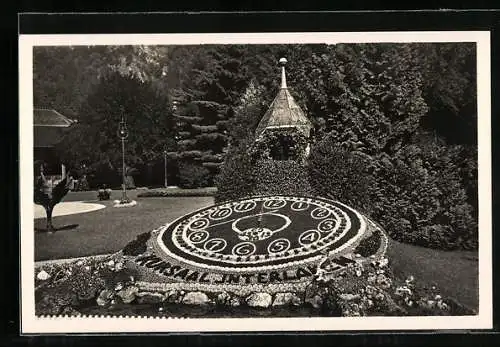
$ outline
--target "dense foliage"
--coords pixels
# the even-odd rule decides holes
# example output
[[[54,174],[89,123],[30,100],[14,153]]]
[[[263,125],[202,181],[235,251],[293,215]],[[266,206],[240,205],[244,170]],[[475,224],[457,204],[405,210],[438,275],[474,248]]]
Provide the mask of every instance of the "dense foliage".
[[[221,169],[221,172],[217,175],[215,183],[218,189],[214,199],[219,202],[248,197],[253,195],[253,191],[256,183],[254,174],[255,160],[248,154],[247,147],[248,145],[246,141],[236,146],[232,146],[229,152],[226,156],[224,164]]]
[[[34,103],[35,107],[52,108],[70,118],[80,119],[81,114],[80,109],[81,105],[100,83],[101,79],[111,72],[116,72],[123,76],[127,76],[152,85],[159,93],[165,93],[165,84],[162,77],[164,75],[167,63],[169,48],[165,46],[145,46],[139,45],[135,46],[44,46],[34,47],[33,54],[33,61]]]
[[[463,188],[459,168],[454,161],[455,155],[452,149],[437,143],[426,142],[426,148],[421,144],[414,144],[403,147],[391,157],[385,154],[371,156],[346,150],[335,144],[335,139],[328,137],[313,148],[309,163],[310,180],[313,187],[322,195],[345,202],[369,215],[383,226],[391,237],[400,241],[426,246],[446,249],[477,248],[477,226],[472,215],[472,207],[467,201],[467,197]]]
[[[292,160],[283,160],[277,161],[269,159],[257,159],[248,153],[248,148],[243,144],[229,153],[216,182],[218,189],[215,199],[219,202],[245,198],[253,196],[283,194],[288,195],[313,196],[314,193],[309,183],[309,179],[307,171],[303,165],[296,161]]]
[[[255,164],[255,182],[254,195],[275,195],[279,194],[305,196],[313,196],[315,195],[310,186],[306,169],[299,162],[292,160],[260,160]]]
[[[277,130],[268,129],[258,136],[255,141],[249,149],[252,156],[263,159],[288,160],[303,161],[306,155],[306,149],[308,144],[308,140],[304,134],[293,128],[286,128]]]
[[[137,174],[137,168],[147,163],[152,163],[163,160],[163,148],[175,148],[176,144],[173,138],[172,128],[172,120],[169,116],[170,107],[167,99],[157,94],[150,84],[146,84],[134,78],[116,73],[111,73],[103,79],[93,92],[80,107],[79,123],[63,140],[58,147],[64,161],[72,168],[81,168],[84,164],[92,186],[99,186],[105,184],[109,186],[117,186],[121,183],[122,157],[121,141],[118,135],[118,126],[122,116],[126,120],[129,134],[125,142],[127,175]]]
[[[371,200],[372,196],[368,193],[373,186],[373,178],[370,174],[369,170],[370,166],[370,158],[359,152],[351,152],[343,148],[336,140],[333,136],[328,136],[322,141],[313,146],[308,161],[309,178],[311,186],[319,193],[325,197],[341,201],[366,213],[370,212],[370,208],[373,204]]]
[[[180,180],[179,185],[181,188],[185,188],[189,189],[201,187],[206,187],[212,184],[208,169],[201,165],[197,164],[186,163],[182,163],[179,167]]]

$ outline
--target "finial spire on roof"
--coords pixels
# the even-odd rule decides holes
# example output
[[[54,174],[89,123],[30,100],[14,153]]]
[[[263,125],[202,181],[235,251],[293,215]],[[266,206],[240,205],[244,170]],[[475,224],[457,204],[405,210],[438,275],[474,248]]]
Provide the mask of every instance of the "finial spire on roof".
[[[281,88],[267,111],[262,118],[257,127],[255,132],[257,135],[262,133],[265,129],[274,128],[287,128],[292,127],[297,128],[307,136],[309,136],[312,124],[291,95],[286,82],[285,65],[287,62],[286,58],[282,58],[278,61],[282,68],[282,73]]]
[[[281,64],[281,89],[287,89],[286,76],[285,70],[285,66],[287,62],[287,59],[283,57],[279,61],[280,66]]]

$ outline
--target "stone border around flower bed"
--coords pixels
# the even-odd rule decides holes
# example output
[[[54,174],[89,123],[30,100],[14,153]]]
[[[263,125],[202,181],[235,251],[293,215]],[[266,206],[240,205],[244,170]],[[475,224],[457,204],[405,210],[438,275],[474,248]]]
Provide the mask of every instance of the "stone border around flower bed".
[[[340,314],[344,316],[358,315],[356,310],[349,314],[350,310],[359,306],[363,291],[357,293],[355,287],[343,287],[345,275],[356,273],[357,278],[367,271],[371,271],[377,275],[368,274],[367,283],[375,281],[371,286],[377,285],[379,280],[383,280],[388,259],[372,260],[370,266],[363,270],[363,263],[358,259],[354,266],[346,268],[346,272],[331,280],[310,280],[291,290],[280,288],[273,293],[265,292],[271,284],[264,286],[245,286],[237,285],[214,288],[193,283],[152,283],[134,279],[137,273],[126,266],[124,256],[119,252],[113,254],[39,262],[35,264],[37,276],[35,282],[42,291],[38,296],[36,306],[37,318],[133,318],[143,318],[168,319],[175,316],[162,315],[162,311],[169,312],[169,307],[180,305],[205,307],[210,310],[225,307],[239,311],[248,308],[263,310],[277,308],[309,307],[319,313],[327,307],[333,315]],[[440,313],[446,315],[451,306],[460,315],[477,314],[447,297]],[[151,312],[146,315],[135,313],[134,305],[149,305]],[[405,315],[409,314],[404,309],[397,311],[394,301],[388,298],[386,307],[394,306],[389,315],[395,312]],[[426,302],[419,300],[420,307],[427,308],[427,315],[436,312],[436,308],[423,306]],[[108,272],[116,275],[115,280],[102,282]],[[67,274],[62,278],[65,283],[61,288],[58,275],[61,271]],[[380,252],[388,246],[384,237],[379,247]],[[46,270],[52,274],[41,279],[38,275]],[[130,311],[123,315],[123,306],[130,304]],[[334,293],[329,289],[324,291],[329,282],[333,284]],[[392,289],[390,280],[384,279]],[[96,287],[97,283],[108,283]],[[111,313],[117,308],[119,313]],[[365,290],[368,295],[369,284]],[[398,287],[395,293],[403,289]],[[340,306],[343,312],[337,312]],[[44,292],[43,287],[50,289]],[[86,274],[93,276],[89,279]],[[94,291],[88,292],[91,287]]]
[[[264,287],[249,286],[245,292],[234,293],[239,289],[239,286],[230,286],[224,290],[213,291],[204,287],[191,288],[188,283],[154,283],[134,281],[132,276],[130,283],[120,282],[115,287],[100,289],[92,300],[96,300],[97,306],[105,307],[117,300],[124,304],[160,304],[205,305],[224,305],[230,307],[247,306],[253,308],[267,308],[273,306],[299,306],[307,302],[306,298],[296,293],[284,291],[272,294],[258,290]],[[51,280],[52,276],[46,273],[45,269],[52,267],[61,267],[59,271],[65,268],[75,274],[75,268],[87,268],[90,274],[94,269],[92,264],[99,263],[101,267],[110,269],[114,271],[126,271],[123,256],[119,253],[94,256],[37,262],[35,266],[35,273],[38,282],[44,283]],[[121,315],[98,314],[100,315],[83,314],[76,310],[80,306],[67,303],[61,306],[61,314],[37,314],[37,318],[66,317],[84,317],[88,318],[105,317],[126,317]],[[306,292],[304,287],[300,292]],[[45,272],[46,276],[39,276]],[[64,291],[63,296],[69,294]],[[95,276],[99,276],[96,271]]]
[[[97,255],[87,256],[72,258],[68,258],[49,260],[44,260],[35,262],[35,270],[41,267],[49,265],[67,264],[74,263],[80,261],[85,261],[91,259],[96,260],[100,260],[109,259],[118,254],[120,253],[118,251],[117,253],[113,253]]]

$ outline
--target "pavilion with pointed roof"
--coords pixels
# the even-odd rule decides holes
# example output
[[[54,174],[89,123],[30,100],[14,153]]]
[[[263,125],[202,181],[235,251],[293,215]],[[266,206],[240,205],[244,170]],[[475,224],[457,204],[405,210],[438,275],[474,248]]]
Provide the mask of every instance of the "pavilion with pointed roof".
[[[285,66],[287,62],[286,58],[281,58],[279,62],[281,66],[281,86],[277,94],[269,108],[260,121],[255,131],[256,139],[262,138],[267,132],[279,133],[282,130],[296,129],[300,133],[308,139],[310,138],[313,125],[290,93],[287,84]],[[309,149],[309,144],[305,150],[305,155],[307,156]]]
[[[55,150],[55,146],[59,143],[77,121],[70,119],[53,109],[38,108],[34,108],[33,113],[33,136],[34,161],[44,163],[45,167],[45,173],[49,175],[60,176],[65,176],[65,169]]]
[[[271,104],[269,108],[259,123],[256,129],[256,135],[259,135],[267,129],[286,128],[296,128],[300,131],[307,137],[309,137],[312,127],[311,123],[303,111],[291,95],[287,86],[285,67],[287,61],[284,57],[279,60],[281,67],[281,87],[277,95]]]

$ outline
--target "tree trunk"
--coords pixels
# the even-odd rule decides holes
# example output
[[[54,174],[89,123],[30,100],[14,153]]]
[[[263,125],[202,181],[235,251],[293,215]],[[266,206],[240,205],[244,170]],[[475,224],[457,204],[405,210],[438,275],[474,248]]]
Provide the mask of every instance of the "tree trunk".
[[[50,205],[46,207],[45,207],[47,218],[47,231],[50,232],[55,232],[55,230],[52,224],[52,217],[53,207],[54,206]]]

